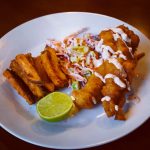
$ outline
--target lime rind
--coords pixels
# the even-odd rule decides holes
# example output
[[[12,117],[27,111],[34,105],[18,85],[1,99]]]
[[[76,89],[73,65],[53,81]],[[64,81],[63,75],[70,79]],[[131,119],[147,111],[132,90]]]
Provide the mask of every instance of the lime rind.
[[[37,104],[36,108],[38,113],[41,118],[45,120],[50,122],[54,122],[63,120],[67,118],[70,111],[72,107],[73,103],[70,96],[64,93],[58,92],[54,92],[50,94],[41,99]],[[62,111],[61,105],[61,102],[63,107],[64,107]],[[49,115],[48,111],[52,112]],[[55,105],[56,103],[56,105],[52,106],[53,105],[53,101]],[[48,105],[52,105],[51,106],[50,108]],[[58,111],[59,108],[61,111]],[[52,108],[53,106],[54,108],[54,109]],[[55,112],[56,109],[56,114]],[[57,105],[58,104],[58,107]],[[53,110],[50,110],[51,109]]]

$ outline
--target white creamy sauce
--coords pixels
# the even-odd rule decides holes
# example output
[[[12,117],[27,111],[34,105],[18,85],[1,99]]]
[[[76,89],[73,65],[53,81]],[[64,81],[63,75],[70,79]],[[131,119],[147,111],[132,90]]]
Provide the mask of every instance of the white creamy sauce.
[[[119,34],[117,37],[120,35],[123,41],[130,43],[131,41],[130,37],[129,39],[126,33],[124,33],[124,31],[122,29],[118,28],[110,28],[114,33]],[[116,37],[115,36],[115,38],[116,38]]]
[[[109,51],[105,50],[103,50],[102,54],[101,52],[102,59],[107,60],[109,58],[110,58],[111,55],[110,55]]]
[[[100,53],[102,59],[107,60],[109,57],[110,59],[111,54],[114,54],[114,51],[110,46],[104,45],[103,44],[99,46],[99,44],[95,46],[95,50],[99,53]]]
[[[128,91],[131,91],[131,89],[129,81],[126,79],[125,79]]]
[[[96,99],[94,98],[96,97],[92,97],[92,101],[94,105],[95,104],[96,106],[97,102]]]
[[[119,40],[117,39],[121,37],[119,35],[115,33],[114,35],[113,33],[113,37],[115,41]]]
[[[101,52],[101,48],[103,43],[103,39],[102,39],[97,43],[95,43],[95,51],[96,51],[100,53]]]
[[[95,59],[93,60],[94,66],[94,67],[98,67],[103,64],[103,59]]]
[[[122,70],[123,70],[123,68],[121,64],[119,63],[117,59],[113,58],[109,58],[108,61],[110,63],[114,64],[117,69]]]
[[[105,81],[107,78],[112,78],[117,85],[123,88],[126,88],[126,84],[120,80],[121,79],[116,76],[112,74],[108,74],[104,77]]]
[[[117,51],[113,54],[118,55],[118,57],[123,59],[126,60],[127,60],[127,57],[122,53],[123,52],[119,50]]]
[[[134,56],[132,52],[132,48],[130,47],[128,47],[130,53],[133,59]],[[127,46],[127,45],[126,44],[126,46]]]
[[[74,102],[76,100],[74,96],[71,95],[71,98]]]
[[[102,45],[102,49],[104,49],[103,52],[104,50],[108,51],[113,54],[116,53],[114,51],[110,46],[106,45]]]
[[[115,110],[118,111],[119,109],[118,105],[115,105]]]
[[[105,101],[110,101],[111,99],[112,98],[108,96],[104,96],[101,100],[102,102]]]
[[[103,83],[104,82],[105,84],[105,80],[102,75],[96,72],[94,72],[94,75],[101,79]]]
[[[87,82],[87,79],[76,73],[74,73],[70,72],[70,75],[74,77],[77,81],[82,81]]]

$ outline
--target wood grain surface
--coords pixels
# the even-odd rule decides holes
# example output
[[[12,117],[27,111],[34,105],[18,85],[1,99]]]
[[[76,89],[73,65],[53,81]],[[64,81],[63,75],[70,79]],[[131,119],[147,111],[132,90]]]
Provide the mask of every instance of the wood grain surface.
[[[142,32],[150,39],[150,7],[149,0],[127,0],[123,1],[119,0],[0,0],[0,38],[9,31],[20,24],[30,20],[37,17],[58,12],[75,11],[91,12],[103,14],[117,18],[126,22],[132,25],[138,29]],[[120,139],[102,146],[90,148],[90,150],[130,150],[144,150],[149,149],[150,143],[150,120],[148,120],[140,127],[128,135]],[[0,128],[0,150],[16,150],[21,149],[32,150],[42,150],[47,149],[27,143],[13,136],[7,132]]]

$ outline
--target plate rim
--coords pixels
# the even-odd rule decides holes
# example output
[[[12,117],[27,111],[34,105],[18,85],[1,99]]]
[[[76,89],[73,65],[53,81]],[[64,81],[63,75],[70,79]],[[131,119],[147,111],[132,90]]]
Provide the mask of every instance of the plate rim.
[[[53,13],[37,17],[23,23],[15,27],[9,31],[1,37],[0,36],[0,40],[1,40],[7,36],[12,32],[16,30],[18,28],[20,28],[25,25],[33,21],[46,17],[54,15],[59,15],[68,14],[66,15],[73,14],[81,14],[94,15],[109,18],[117,21],[121,21],[121,22],[126,24],[130,26],[136,31],[140,32],[141,35],[148,40],[150,39],[141,31],[132,25],[122,20],[103,14],[95,13],[91,12],[77,11],[66,11],[68,12],[63,12]],[[102,142],[100,142],[93,144],[86,145],[78,147],[71,147],[71,149],[78,149],[89,148],[103,145],[109,143],[110,143],[123,137],[126,136],[132,132],[136,130],[146,122],[150,117],[150,115],[147,115],[142,123],[140,123],[134,128],[129,130],[128,132],[124,133],[120,136],[121,135],[115,136],[115,137],[108,140],[106,140]],[[46,144],[42,144],[29,139],[23,136],[16,133],[15,132],[14,130],[11,130],[3,125],[0,121],[0,126],[6,131],[17,138],[22,140],[28,143],[39,146],[47,148],[62,149],[64,149],[64,147],[56,146],[51,146]],[[70,149],[70,147],[65,147],[65,149]]]

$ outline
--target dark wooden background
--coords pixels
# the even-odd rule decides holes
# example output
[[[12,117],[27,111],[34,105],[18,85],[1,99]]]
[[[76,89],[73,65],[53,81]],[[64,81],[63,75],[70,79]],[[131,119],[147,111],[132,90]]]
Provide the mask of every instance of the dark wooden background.
[[[98,13],[108,15],[122,20],[134,26],[144,33],[150,39],[150,7],[149,0],[123,0],[125,1],[117,0],[0,0],[0,38],[9,31],[20,24],[37,17],[53,13],[69,11],[85,11]],[[120,150],[128,150],[132,149],[141,150],[149,149],[150,143],[150,120],[148,120],[139,128],[134,131],[128,135],[118,140],[102,146],[91,148],[93,150],[113,150],[111,149]],[[32,150],[30,149],[39,150],[43,150],[47,148],[42,148],[25,142],[20,140],[13,136],[8,133],[1,128],[0,129],[0,150],[12,150],[23,149]]]

